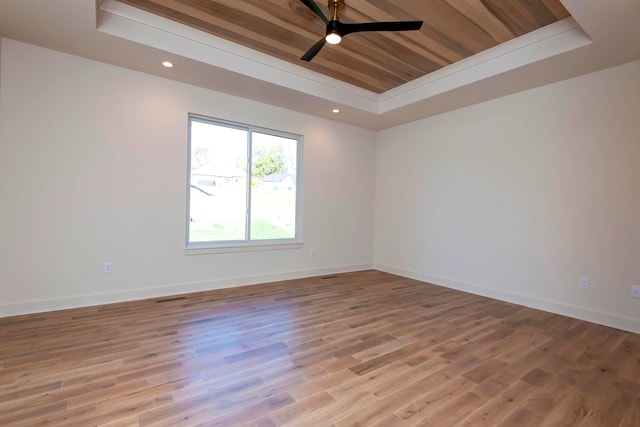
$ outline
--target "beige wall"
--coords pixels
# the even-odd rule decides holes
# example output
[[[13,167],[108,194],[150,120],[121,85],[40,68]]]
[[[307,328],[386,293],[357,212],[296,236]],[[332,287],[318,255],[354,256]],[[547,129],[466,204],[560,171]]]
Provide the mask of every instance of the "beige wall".
[[[372,259],[375,151],[374,132],[222,94],[33,46],[3,39],[1,52],[0,145],[0,316],[280,279],[370,268]],[[245,253],[187,256],[183,253],[185,221],[187,113],[191,112],[304,135],[303,249]],[[104,261],[113,261],[113,274],[102,273]],[[316,249],[315,256],[309,256],[311,247]]]
[[[378,268],[448,286],[640,332],[640,300],[630,298],[630,286],[640,284],[640,61],[488,102],[377,133],[376,207],[374,264]],[[583,291],[578,284],[580,276],[589,276],[592,288]]]

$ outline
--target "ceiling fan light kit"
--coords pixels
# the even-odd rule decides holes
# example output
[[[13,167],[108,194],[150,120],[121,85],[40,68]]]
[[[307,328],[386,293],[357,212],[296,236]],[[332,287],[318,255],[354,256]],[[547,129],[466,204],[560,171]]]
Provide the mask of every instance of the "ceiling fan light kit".
[[[340,43],[342,39],[340,35],[339,34],[335,32],[331,32],[325,36],[325,39],[327,43],[335,45]]]
[[[320,9],[314,0],[299,0],[325,22],[326,28],[325,37],[317,42],[300,58],[305,61],[311,61],[319,52],[325,43],[334,44],[338,44],[345,35],[352,33],[370,31],[402,31],[419,30],[424,22],[422,21],[373,22],[367,23],[344,24],[339,21],[339,12],[345,8],[345,0],[328,0],[328,7],[332,14],[330,21]]]

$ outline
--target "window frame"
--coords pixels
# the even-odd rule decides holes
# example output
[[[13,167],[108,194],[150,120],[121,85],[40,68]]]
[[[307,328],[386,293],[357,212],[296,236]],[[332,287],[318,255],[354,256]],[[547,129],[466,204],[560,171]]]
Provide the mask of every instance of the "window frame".
[[[253,125],[229,121],[197,114],[189,113],[187,124],[188,129],[187,148],[187,155],[186,206],[185,253],[191,255],[214,253],[237,252],[271,250],[294,249],[303,247],[302,230],[302,201],[303,153],[304,139],[303,135],[271,129]],[[245,131],[247,135],[247,147],[246,188],[245,192],[247,203],[245,218],[246,222],[245,239],[241,240],[190,242],[191,190],[191,164],[192,156],[191,125],[193,121]],[[252,168],[252,136],[254,132],[295,140],[296,144],[295,226],[293,238],[279,239],[267,239],[251,240],[251,206],[252,188],[251,184]]]

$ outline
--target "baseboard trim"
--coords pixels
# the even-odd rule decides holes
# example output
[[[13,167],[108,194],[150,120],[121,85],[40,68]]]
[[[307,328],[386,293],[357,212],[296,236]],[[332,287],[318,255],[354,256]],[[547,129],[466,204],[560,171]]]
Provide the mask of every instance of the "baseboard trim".
[[[42,300],[35,300],[4,304],[0,304],[0,318],[5,317],[100,305],[128,301],[168,296],[187,293],[221,289],[252,285],[287,280],[367,270],[374,268],[370,264],[356,264],[313,269],[297,270],[288,272],[229,278],[204,281],[157,286],[152,288],[140,288],[123,291],[92,294]]]
[[[531,296],[513,293],[480,285],[422,273],[381,264],[374,264],[373,268],[377,270],[441,286],[473,294],[491,298],[553,313],[569,317],[640,334],[640,319],[635,319],[581,307],[556,302]]]

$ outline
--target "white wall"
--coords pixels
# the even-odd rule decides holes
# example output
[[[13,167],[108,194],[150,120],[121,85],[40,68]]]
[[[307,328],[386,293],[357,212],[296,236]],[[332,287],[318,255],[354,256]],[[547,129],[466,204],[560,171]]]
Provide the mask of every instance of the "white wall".
[[[380,132],[377,136],[376,208],[374,264],[377,268],[464,290],[640,332],[640,300],[630,298],[630,286],[640,284],[640,61],[540,88]],[[579,277],[589,276],[592,288],[583,291],[579,286]]]
[[[372,267],[375,154],[374,132],[278,108],[2,38],[0,84],[0,316],[267,281],[368,268]],[[191,112],[305,135],[304,160],[303,249],[246,253],[187,256],[183,253],[185,225],[187,114]],[[104,261],[113,261],[113,274],[102,272]],[[317,249],[314,258],[309,255],[310,247]]]
[[[640,301],[629,298],[629,285],[640,284],[640,119],[640,61],[376,133],[5,39],[0,44],[0,316],[367,268],[374,262],[376,268],[448,286],[640,332]],[[304,184],[304,249],[296,250],[191,256],[183,254],[186,180],[186,139],[188,111],[305,135]],[[592,287],[584,292],[578,285],[579,276],[589,276]],[[104,261],[113,261],[114,273],[102,273]]]

